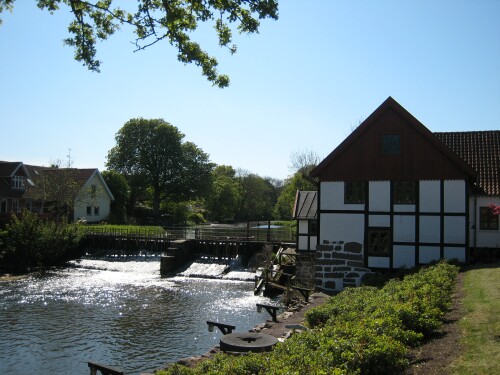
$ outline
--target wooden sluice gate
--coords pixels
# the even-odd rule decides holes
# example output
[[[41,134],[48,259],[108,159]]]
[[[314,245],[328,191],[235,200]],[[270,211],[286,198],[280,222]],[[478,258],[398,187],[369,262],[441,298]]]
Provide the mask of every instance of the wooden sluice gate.
[[[235,240],[219,240],[214,239],[210,240],[192,240],[192,254],[196,257],[223,260],[227,260],[234,259],[238,257],[242,258],[243,263],[247,263],[250,258],[256,253],[262,250],[262,248],[266,243],[257,241]]]
[[[164,234],[127,232],[105,233],[88,232],[82,243],[82,248],[89,257],[108,257],[160,256],[160,273],[166,275],[171,274],[188,263],[200,259],[207,259],[230,263],[235,258],[241,259],[241,265],[246,266],[252,257],[263,250],[264,246],[270,246],[276,250],[283,244],[279,242],[254,241],[254,239],[238,238],[182,239],[177,239],[169,237]]]
[[[82,246],[89,254],[106,252],[110,254],[123,256],[143,252],[151,253],[160,255],[161,253],[166,251],[171,245],[172,240],[164,237],[155,237],[132,235],[111,235],[87,234],[83,241]]]

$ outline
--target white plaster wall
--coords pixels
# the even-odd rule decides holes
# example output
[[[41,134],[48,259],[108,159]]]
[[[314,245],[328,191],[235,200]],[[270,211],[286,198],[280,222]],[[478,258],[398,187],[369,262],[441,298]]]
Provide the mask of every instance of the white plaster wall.
[[[426,181],[420,181],[419,186],[419,192],[420,212],[440,212],[440,181],[428,180]]]
[[[321,210],[364,210],[364,204],[344,204],[344,182],[321,182],[321,194],[320,198],[321,204]]]
[[[299,250],[308,250],[308,237],[306,236],[299,236],[298,239],[298,244]]]
[[[465,213],[466,207],[466,196],[465,192],[466,188],[466,182],[463,180],[444,180],[444,208],[445,212],[461,213]]]
[[[419,241],[429,243],[440,243],[440,217],[436,216],[420,216],[420,224]]]
[[[307,234],[308,232],[308,221],[306,220],[299,220],[299,234]]]
[[[369,181],[369,210],[373,211],[390,212],[390,181]]]
[[[110,213],[110,206],[111,200],[108,194],[107,194],[101,181],[95,174],[93,178],[88,180],[82,189],[83,199],[75,204],[74,215],[74,219],[75,221],[82,217],[86,218],[88,222],[99,222],[107,219]],[[97,189],[97,196],[92,200],[89,197],[89,193],[92,185],[96,185]],[[92,206],[92,215],[87,215],[87,206]],[[94,206],[99,206],[99,215],[94,215]]]
[[[369,218],[369,227],[390,227],[390,216],[388,215],[370,215]]]
[[[415,242],[415,216],[411,216],[395,215],[393,219],[393,242]]]
[[[403,267],[408,268],[413,268],[415,265],[415,248],[412,246],[398,246],[393,246],[393,268],[399,268]]]
[[[317,241],[317,236],[311,236],[310,239],[310,245],[309,249],[311,250],[315,250],[316,249]]]
[[[419,263],[421,264],[425,264],[430,263],[434,261],[438,261],[440,258],[440,247],[422,246],[419,249]]]
[[[411,205],[407,204],[409,205],[394,205],[394,211],[397,212],[414,212],[416,211],[416,207],[415,205]]]
[[[446,243],[461,244],[465,244],[466,236],[466,232],[467,228],[465,226],[466,220],[464,216],[460,217],[461,216],[445,216],[444,221],[444,242]]]
[[[333,241],[337,241],[341,240],[347,242],[355,242],[364,243],[364,214],[330,214],[322,213],[320,221],[320,243],[324,240]]]
[[[469,227],[470,233],[469,242],[471,247],[500,248],[500,225],[498,230],[480,230],[480,207],[486,207],[491,203],[500,205],[500,197],[471,197],[470,202],[470,207],[469,211],[471,216],[469,220],[471,224]]]
[[[466,249],[464,248],[444,247],[444,258],[447,259],[456,259],[461,262],[465,262],[466,256]]]
[[[381,257],[369,256],[368,259],[368,267],[381,268],[389,268],[390,266],[390,259],[387,257]]]

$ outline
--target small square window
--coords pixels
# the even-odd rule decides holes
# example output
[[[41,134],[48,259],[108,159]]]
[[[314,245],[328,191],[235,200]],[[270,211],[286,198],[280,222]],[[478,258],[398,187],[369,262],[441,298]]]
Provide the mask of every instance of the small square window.
[[[396,134],[386,134],[382,135],[382,154],[385,155],[399,155],[400,153],[400,135]]]
[[[318,224],[317,220],[313,220],[309,221],[309,235],[313,235],[313,236],[318,234]]]
[[[365,203],[365,182],[346,182],[344,186],[344,200],[345,204],[361,204]]]
[[[490,207],[480,207],[480,225],[479,223],[480,230],[498,230],[499,228],[499,217],[498,215],[494,215],[493,212]]]
[[[413,180],[409,182],[394,182],[393,186],[394,192],[393,191],[394,197],[394,204],[416,204],[416,184]]]
[[[390,232],[388,229],[370,228],[368,231],[368,254],[375,255],[389,255],[390,251]]]

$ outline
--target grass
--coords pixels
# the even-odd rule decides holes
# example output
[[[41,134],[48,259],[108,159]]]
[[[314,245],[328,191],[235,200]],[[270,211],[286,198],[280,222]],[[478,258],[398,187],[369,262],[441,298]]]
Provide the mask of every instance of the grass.
[[[465,271],[465,292],[464,305],[467,311],[461,322],[463,333],[462,343],[464,347],[464,353],[452,366],[453,374],[500,374],[500,263],[471,267]]]
[[[153,235],[162,234],[166,232],[162,227],[158,226],[150,226],[128,225],[123,225],[101,224],[94,224],[90,225],[85,225],[79,226],[84,232],[99,233],[110,233],[108,234],[120,233],[124,234],[129,233],[137,233]]]

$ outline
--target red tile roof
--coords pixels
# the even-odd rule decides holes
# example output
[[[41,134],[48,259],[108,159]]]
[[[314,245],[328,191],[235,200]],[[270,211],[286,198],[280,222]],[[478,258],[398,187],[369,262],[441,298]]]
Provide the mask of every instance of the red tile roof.
[[[435,132],[434,135],[459,156],[468,164],[478,172],[476,188],[473,194],[500,195],[500,131],[472,131],[470,132]]]

